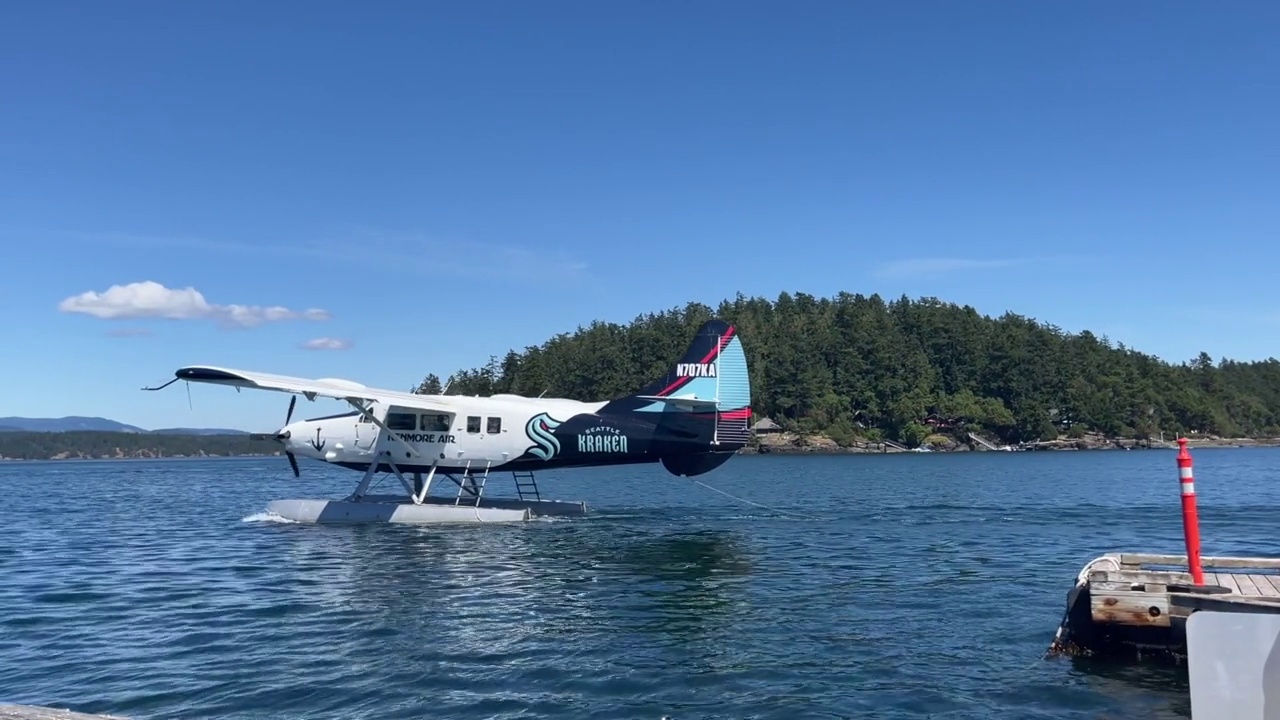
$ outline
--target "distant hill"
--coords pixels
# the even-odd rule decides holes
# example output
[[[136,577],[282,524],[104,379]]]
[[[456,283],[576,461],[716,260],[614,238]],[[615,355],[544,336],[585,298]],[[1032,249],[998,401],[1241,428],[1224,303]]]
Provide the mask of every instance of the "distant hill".
[[[0,418],[0,432],[113,432],[147,434],[184,435],[247,435],[248,431],[213,428],[170,428],[150,430],[99,417],[69,416],[60,418],[40,418],[6,417]]]
[[[22,431],[35,432],[99,431],[145,433],[144,429],[104,418],[98,417],[70,416],[59,418],[38,418],[6,417],[0,418],[0,427]]]
[[[44,460],[77,459],[265,456],[281,454],[281,447],[273,442],[255,442],[249,434],[222,435],[208,434],[160,434],[153,432],[73,431],[58,432],[28,432],[24,431],[0,433],[0,460]]]
[[[167,428],[148,431],[149,434],[166,435],[246,435],[251,434],[247,431],[234,429],[216,428]]]

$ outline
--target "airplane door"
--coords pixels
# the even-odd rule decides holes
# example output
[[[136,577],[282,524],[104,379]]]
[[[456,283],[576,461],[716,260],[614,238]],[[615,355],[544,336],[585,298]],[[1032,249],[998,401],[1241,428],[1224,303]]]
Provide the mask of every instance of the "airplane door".
[[[358,449],[365,451],[371,451],[378,438],[380,431],[378,426],[367,419],[362,414],[358,414],[355,418],[355,444]]]

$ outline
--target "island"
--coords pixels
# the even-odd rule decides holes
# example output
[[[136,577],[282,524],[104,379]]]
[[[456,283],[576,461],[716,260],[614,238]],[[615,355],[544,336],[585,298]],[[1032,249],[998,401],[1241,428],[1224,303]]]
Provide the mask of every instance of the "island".
[[[881,452],[899,450],[1015,450],[1167,447],[1178,436],[1191,437],[1194,445],[1236,446],[1280,443],[1280,360],[1215,360],[1205,351],[1183,362],[1169,362],[1087,331],[1075,333],[1009,311],[996,318],[935,298],[885,300],[879,296],[844,293],[828,298],[784,292],[775,299],[738,295],[713,307],[698,302],[640,316],[626,324],[599,321],[555,336],[540,345],[491,356],[485,366],[455,371],[442,383],[438,374],[428,374],[415,391],[469,394],[515,393],[595,400],[632,393],[661,375],[702,321],[715,316],[737,325],[747,355],[757,433],[749,450]]]

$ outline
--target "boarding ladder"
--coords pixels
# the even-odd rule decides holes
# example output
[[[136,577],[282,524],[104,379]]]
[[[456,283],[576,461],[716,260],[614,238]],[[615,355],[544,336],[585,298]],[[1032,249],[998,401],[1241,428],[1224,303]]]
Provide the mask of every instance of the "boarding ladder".
[[[536,500],[540,501],[540,496],[533,471],[513,471],[513,475],[515,482],[518,495],[521,500]]]
[[[461,479],[458,483],[459,487],[458,495],[455,500],[455,505],[462,505],[464,493],[470,495],[466,499],[467,503],[478,507],[480,502],[484,487],[490,471],[491,461],[486,461],[483,471],[478,478],[470,466],[472,461],[468,460]]]

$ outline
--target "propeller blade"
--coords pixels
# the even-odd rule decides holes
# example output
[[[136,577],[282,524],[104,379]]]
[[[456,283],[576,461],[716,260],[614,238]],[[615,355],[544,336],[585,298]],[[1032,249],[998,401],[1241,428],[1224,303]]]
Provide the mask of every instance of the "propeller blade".
[[[299,468],[298,463],[295,456],[292,452],[286,452],[289,461],[293,471],[295,478],[300,477],[300,472]]]
[[[288,409],[286,418],[285,425],[288,425],[290,421],[295,408],[296,403],[297,399],[297,395],[292,395],[290,401]]]

